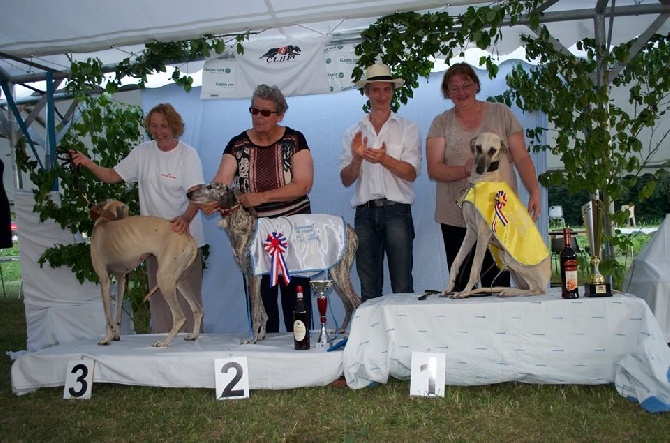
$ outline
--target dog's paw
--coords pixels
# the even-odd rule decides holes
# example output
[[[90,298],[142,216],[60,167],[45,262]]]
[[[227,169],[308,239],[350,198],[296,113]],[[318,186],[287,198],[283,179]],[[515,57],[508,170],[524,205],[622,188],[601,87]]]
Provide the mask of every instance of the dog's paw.
[[[469,293],[465,292],[462,292],[458,293],[451,293],[449,296],[450,298],[455,299],[463,299],[468,298],[470,297]]]
[[[105,346],[109,345],[113,340],[119,340],[119,338],[110,333],[107,333],[98,343],[98,345]]]
[[[152,344],[154,345],[151,346],[156,347],[160,347],[158,348],[167,347],[169,343],[170,342],[163,340],[165,341],[158,341]]]
[[[197,339],[198,335],[199,334],[188,333],[184,338],[185,341],[194,341]]]

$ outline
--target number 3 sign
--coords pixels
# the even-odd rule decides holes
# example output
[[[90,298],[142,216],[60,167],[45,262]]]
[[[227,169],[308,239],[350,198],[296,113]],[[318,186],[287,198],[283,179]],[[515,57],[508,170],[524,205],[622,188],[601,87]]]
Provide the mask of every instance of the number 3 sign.
[[[247,361],[247,357],[232,357],[234,358],[214,359],[215,372],[216,394],[218,400],[227,399],[242,399],[249,398],[249,381]]]
[[[83,359],[81,360],[70,360],[68,363],[63,398],[66,399],[90,399],[92,392],[93,371],[94,367],[94,360],[90,359]]]

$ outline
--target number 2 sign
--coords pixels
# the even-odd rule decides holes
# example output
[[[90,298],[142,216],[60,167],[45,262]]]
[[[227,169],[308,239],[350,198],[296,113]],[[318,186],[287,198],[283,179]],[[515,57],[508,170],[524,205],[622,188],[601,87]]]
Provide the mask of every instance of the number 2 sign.
[[[233,399],[242,399],[249,398],[249,381],[247,359],[246,357],[233,357],[231,358],[215,359],[214,363],[215,369],[215,374],[216,394],[218,400]]]

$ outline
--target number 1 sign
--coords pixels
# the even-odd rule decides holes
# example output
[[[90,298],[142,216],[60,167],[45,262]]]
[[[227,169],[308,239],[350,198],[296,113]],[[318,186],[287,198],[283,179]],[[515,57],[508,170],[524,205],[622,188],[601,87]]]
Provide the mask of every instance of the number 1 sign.
[[[411,373],[410,396],[444,397],[445,377],[445,354],[441,353],[431,353],[413,352],[411,360]]]

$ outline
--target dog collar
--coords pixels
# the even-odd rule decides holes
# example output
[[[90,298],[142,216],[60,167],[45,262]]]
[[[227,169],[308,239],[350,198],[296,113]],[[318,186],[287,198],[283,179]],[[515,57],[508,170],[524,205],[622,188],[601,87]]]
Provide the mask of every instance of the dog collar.
[[[239,209],[240,209],[241,205],[239,202],[238,204],[230,208],[222,208],[222,210],[220,210],[221,217],[223,218],[228,217],[231,215]]]
[[[101,218],[109,221],[113,221],[117,219],[116,215],[112,212],[106,209],[103,209],[101,205],[96,205],[89,208],[89,213],[93,221],[96,222]]]
[[[467,186],[463,189],[460,195],[456,200],[456,205],[460,208],[462,208],[463,202],[465,199],[470,190],[474,188],[475,187],[475,183],[473,182],[469,182]]]

